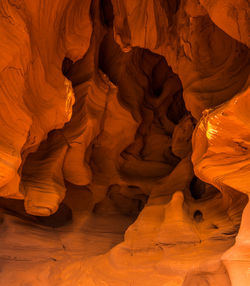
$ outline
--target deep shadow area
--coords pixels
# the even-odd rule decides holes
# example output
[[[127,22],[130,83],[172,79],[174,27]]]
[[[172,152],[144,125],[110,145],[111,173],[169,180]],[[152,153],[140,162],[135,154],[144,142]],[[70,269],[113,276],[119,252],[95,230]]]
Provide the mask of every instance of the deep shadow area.
[[[15,216],[22,219],[23,220],[31,222],[36,224],[55,228],[63,226],[71,222],[72,220],[72,212],[70,208],[65,204],[64,203],[60,204],[59,208],[56,213],[50,216],[34,216],[26,213],[24,206],[23,200],[8,199],[0,197],[0,208],[2,208],[4,213],[5,212],[10,215]]]

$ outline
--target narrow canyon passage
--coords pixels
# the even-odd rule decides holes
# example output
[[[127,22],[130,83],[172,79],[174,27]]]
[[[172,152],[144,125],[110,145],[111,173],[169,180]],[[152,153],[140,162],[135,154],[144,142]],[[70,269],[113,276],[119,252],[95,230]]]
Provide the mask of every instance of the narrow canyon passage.
[[[249,2],[228,0],[158,0],[54,0],[0,0],[0,102],[0,286],[232,286],[250,286],[250,217],[249,206],[250,162],[249,25]]]

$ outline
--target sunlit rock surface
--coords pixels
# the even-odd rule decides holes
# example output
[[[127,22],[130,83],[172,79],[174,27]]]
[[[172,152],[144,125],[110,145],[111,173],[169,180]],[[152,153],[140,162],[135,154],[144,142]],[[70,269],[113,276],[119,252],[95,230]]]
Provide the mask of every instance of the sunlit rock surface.
[[[214,185],[222,190],[223,194],[231,190],[237,190],[249,196],[250,165],[249,164],[250,155],[249,151],[250,143],[250,122],[249,117],[250,95],[249,88],[247,90],[237,95],[230,101],[225,103],[214,110],[204,112],[204,115],[194,134],[194,150],[193,157],[194,169],[197,175],[202,179]],[[224,254],[224,260],[230,274],[231,280],[233,285],[247,285],[250,283],[249,272],[249,248],[250,250],[249,239],[250,230],[249,221],[249,203],[244,210],[240,230],[235,244],[229,251]]]
[[[250,208],[248,202],[250,178],[249,160],[250,136],[249,53],[249,1],[195,0],[85,0],[1,0],[0,8],[0,183],[0,286],[177,286],[250,286]]]

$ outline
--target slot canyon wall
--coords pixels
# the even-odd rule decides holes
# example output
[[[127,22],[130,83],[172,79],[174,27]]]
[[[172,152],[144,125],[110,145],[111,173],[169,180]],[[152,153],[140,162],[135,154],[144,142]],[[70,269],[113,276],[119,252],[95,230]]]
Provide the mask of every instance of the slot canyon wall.
[[[250,286],[250,206],[248,202],[250,193],[250,91],[249,86],[250,4],[247,0],[37,0],[0,0],[0,260],[0,286],[224,286]]]

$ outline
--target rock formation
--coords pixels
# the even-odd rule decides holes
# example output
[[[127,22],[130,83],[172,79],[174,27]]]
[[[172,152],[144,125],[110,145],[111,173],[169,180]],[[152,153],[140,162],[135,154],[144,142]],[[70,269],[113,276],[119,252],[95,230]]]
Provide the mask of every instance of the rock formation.
[[[81,286],[196,286],[250,286],[250,211],[249,200],[250,156],[249,29],[249,0],[215,0],[84,0],[0,0],[0,97],[1,101],[0,110],[0,286]]]

